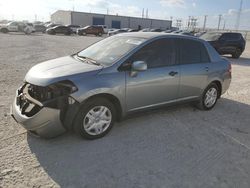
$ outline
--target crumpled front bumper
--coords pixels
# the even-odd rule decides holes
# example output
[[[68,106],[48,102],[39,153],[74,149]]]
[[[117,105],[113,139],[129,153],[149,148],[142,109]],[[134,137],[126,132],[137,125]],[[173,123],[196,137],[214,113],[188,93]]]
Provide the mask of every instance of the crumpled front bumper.
[[[17,123],[21,124],[24,128],[33,133],[39,136],[47,138],[51,138],[59,135],[65,132],[66,130],[63,126],[61,121],[60,118],[60,109],[56,109],[48,107],[42,107],[37,113],[30,117],[27,116],[21,113],[21,110],[19,105],[17,105],[17,95],[11,107],[11,115],[15,120]]]

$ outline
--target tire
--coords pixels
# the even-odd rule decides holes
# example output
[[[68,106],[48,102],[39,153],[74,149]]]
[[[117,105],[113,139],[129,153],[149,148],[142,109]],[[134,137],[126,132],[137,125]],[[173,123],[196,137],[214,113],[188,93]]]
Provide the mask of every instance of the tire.
[[[207,87],[204,91],[199,102],[196,106],[201,110],[211,110],[215,105],[219,97],[219,90],[218,86],[214,83],[212,83],[207,86]],[[208,106],[207,102],[210,100],[207,100],[207,97],[211,97],[211,104],[210,102]],[[214,95],[206,96],[210,94],[207,92],[212,92],[215,91]]]
[[[102,34],[103,33],[98,33],[98,37],[99,35],[101,38]]]
[[[236,48],[235,52],[232,54],[232,58],[238,59],[238,57],[239,59],[242,53],[242,50],[240,48]]]
[[[83,105],[80,109],[76,117],[73,127],[75,133],[86,139],[92,140],[93,139],[97,139],[102,137],[106,135],[111,129],[113,127],[114,121],[116,118],[116,111],[114,105],[108,100],[104,98],[93,98],[95,99],[91,99],[85,103]],[[104,119],[102,119],[102,115],[99,114],[105,113],[103,116]],[[100,109],[105,109],[105,112]]]
[[[7,28],[2,28],[1,31],[3,33],[8,33],[9,32]]]

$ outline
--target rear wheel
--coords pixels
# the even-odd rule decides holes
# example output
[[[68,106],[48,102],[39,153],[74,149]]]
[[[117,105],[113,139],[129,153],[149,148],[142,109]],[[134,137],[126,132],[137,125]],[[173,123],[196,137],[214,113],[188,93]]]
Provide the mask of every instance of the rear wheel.
[[[74,131],[78,134],[84,138],[89,139],[95,139],[100,138],[106,135],[111,129],[114,123],[115,117],[116,117],[115,108],[113,104],[106,99],[104,98],[95,98],[95,99],[87,101],[80,110],[76,118],[76,120],[74,124]]]
[[[232,54],[232,57],[237,59],[241,56],[242,52],[243,51],[239,48],[236,48],[235,52]]]
[[[200,100],[198,104],[197,105],[198,108],[202,110],[208,110],[212,109],[215,105],[219,96],[219,90],[218,86],[214,83],[211,83],[204,91]]]
[[[3,33],[8,33],[9,32],[7,28],[2,28],[0,31]]]

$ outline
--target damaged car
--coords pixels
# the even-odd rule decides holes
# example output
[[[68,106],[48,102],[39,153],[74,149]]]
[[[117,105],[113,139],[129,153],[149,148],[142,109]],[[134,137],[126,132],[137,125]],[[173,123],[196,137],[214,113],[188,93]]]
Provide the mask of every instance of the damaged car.
[[[231,66],[229,62],[221,57],[208,42],[194,37],[180,35],[146,32],[148,33],[133,33],[119,34],[102,40],[79,52],[72,55],[51,60],[38,64],[31,68],[26,75],[23,84],[17,89],[16,94],[11,110],[12,117],[26,129],[36,135],[49,138],[59,135],[66,131],[74,130],[78,134],[87,139],[94,139],[102,137],[109,132],[116,121],[120,120],[128,114],[147,109],[183,102],[194,102],[201,110],[209,110],[213,108],[220,97],[229,87],[231,80]]]

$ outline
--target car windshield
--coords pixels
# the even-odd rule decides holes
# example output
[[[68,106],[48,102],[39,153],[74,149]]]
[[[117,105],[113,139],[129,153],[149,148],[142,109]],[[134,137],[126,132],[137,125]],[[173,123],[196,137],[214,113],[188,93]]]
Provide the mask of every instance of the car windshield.
[[[100,41],[100,42],[96,43],[85,49],[77,54],[77,56],[85,58],[91,59],[104,66],[109,66],[111,65],[117,60],[136,47],[146,40],[146,39],[142,38],[123,36],[113,36]]]
[[[202,39],[208,41],[214,41],[219,39],[219,37],[223,34],[219,33],[206,33],[201,36],[199,37]]]

